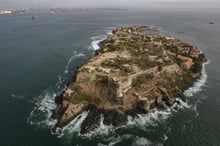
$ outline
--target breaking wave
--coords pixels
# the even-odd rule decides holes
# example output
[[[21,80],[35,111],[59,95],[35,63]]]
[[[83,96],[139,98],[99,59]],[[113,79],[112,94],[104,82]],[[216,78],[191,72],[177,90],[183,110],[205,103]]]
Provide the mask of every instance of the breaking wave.
[[[47,91],[38,97],[40,99],[35,99],[39,101],[35,101],[35,108],[31,111],[30,115],[27,120],[28,123],[32,125],[34,125],[41,128],[51,128],[56,122],[57,121],[50,118],[52,114],[52,110],[56,108],[56,105],[54,101],[54,98],[56,95],[57,94]]]
[[[73,54],[69,59],[66,66],[65,67],[64,73],[67,74],[68,74],[69,68],[70,65],[73,60],[79,57],[85,57],[85,54],[75,51],[73,51]]]
[[[92,131],[86,134],[83,134],[84,137],[89,137],[87,138],[95,137],[100,135],[104,136],[109,135],[109,134],[114,132],[116,128],[115,128],[111,125],[106,125],[103,123],[104,119],[103,115],[101,115],[100,126]]]
[[[89,112],[90,111],[84,111],[84,112],[80,114],[76,117],[68,124],[61,129],[58,129],[56,133],[54,133],[58,135],[58,137],[63,137],[65,135],[69,136],[70,135],[71,135],[76,132],[79,134],[81,125],[83,121],[84,121],[87,116]]]
[[[128,117],[128,124],[126,125],[131,126],[141,126],[139,127],[144,129],[143,130],[147,127],[144,127],[148,125],[154,126],[157,126],[158,122],[161,122],[167,119],[171,113],[171,109],[168,108],[166,111],[151,110],[148,114],[142,115],[138,115],[138,117],[133,119],[130,117]]]
[[[96,50],[95,51],[99,49],[100,49],[99,43],[106,39],[107,37],[107,35],[97,35],[99,36],[91,37],[91,39],[92,41],[88,49],[92,50]]]
[[[205,68],[205,66],[209,64],[210,63],[208,60],[207,62],[203,64],[202,73],[200,79],[197,80],[193,85],[193,86],[188,89],[184,92],[184,95],[188,97],[191,97],[196,93],[202,90],[202,88],[205,84],[207,80],[207,76],[208,78]]]
[[[163,144],[158,142],[153,142],[145,137],[140,137],[135,135],[129,134],[125,134],[121,136],[118,135],[109,137],[109,138],[103,140],[103,142],[99,142],[98,145],[99,146],[113,146],[117,144],[120,145],[120,141],[121,142],[129,140],[127,139],[132,140],[130,144],[129,142],[129,145],[134,146],[156,146],[154,145],[159,146],[163,146]]]
[[[107,35],[112,34],[112,29],[114,28],[110,28],[106,30],[108,32],[104,35],[100,35],[94,36],[90,38],[91,40],[91,42],[88,48],[90,50],[94,50],[95,51],[99,49],[100,49],[99,43],[103,41],[107,38]]]
[[[132,144],[132,146],[153,146],[151,145],[163,146],[163,144],[159,143],[154,143],[148,139],[144,137],[136,137]]]

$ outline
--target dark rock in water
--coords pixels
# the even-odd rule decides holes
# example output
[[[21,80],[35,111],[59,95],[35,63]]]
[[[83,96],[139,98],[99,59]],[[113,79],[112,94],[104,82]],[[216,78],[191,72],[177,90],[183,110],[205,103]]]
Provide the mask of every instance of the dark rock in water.
[[[102,114],[104,119],[103,121],[103,124],[108,125],[112,124],[112,125],[117,127],[127,123],[127,115],[123,114],[125,113],[120,113],[119,111],[115,110],[108,110],[100,109],[93,105],[89,105],[87,108],[88,111],[89,109],[89,113],[85,120],[83,122],[81,126],[81,129],[80,133],[82,134],[87,133],[93,130],[99,126],[100,124]]]
[[[142,114],[146,114],[147,112],[146,107],[145,109],[146,103],[146,101],[138,101],[136,105],[135,111],[138,113]]]
[[[156,102],[152,103],[150,106],[150,110],[151,110],[156,108]]]
[[[129,109],[125,111],[125,115],[132,117],[136,117],[137,115],[136,111],[132,109]]]
[[[176,102],[179,106],[181,104],[179,100],[176,100]]]
[[[104,121],[102,122],[106,125],[108,125],[113,124],[111,125],[118,127],[116,126],[120,126],[126,123],[127,121],[127,116],[123,113],[118,112],[120,111],[114,110],[105,110],[103,113],[104,117]]]
[[[115,118],[113,122],[113,126],[114,126],[118,127],[123,125],[126,124],[127,120],[127,116],[123,113],[117,112],[117,115],[116,113]]]
[[[104,119],[103,123],[106,125],[111,125],[109,124],[113,123],[114,119],[117,117],[117,113],[116,110],[108,110],[104,111],[103,115],[104,113]]]
[[[58,126],[56,125],[51,129],[52,133],[56,133],[56,130]]]
[[[172,108],[176,111],[178,111],[178,109],[179,109],[177,105]]]
[[[182,93],[178,93],[177,96],[179,96],[182,101],[186,102],[186,96]]]
[[[55,108],[51,117],[53,119],[59,119],[61,117],[68,107],[69,106],[66,106],[59,104],[56,109]]]
[[[97,107],[93,105],[89,105],[88,107],[89,111],[89,113],[85,120],[83,122],[81,126],[81,130],[80,133],[83,134],[87,133],[93,130],[99,126],[100,125],[101,115],[101,110],[97,108]]]
[[[63,100],[63,96],[64,95],[60,94],[56,96],[55,99],[55,103],[58,104],[62,104]]]
[[[165,104],[163,102],[159,104],[158,103],[157,108],[159,110],[165,110],[166,108]]]

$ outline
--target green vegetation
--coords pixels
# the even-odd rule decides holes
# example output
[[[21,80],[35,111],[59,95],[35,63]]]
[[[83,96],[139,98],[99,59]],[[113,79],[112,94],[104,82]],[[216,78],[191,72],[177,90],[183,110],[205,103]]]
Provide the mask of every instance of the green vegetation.
[[[134,79],[132,81],[132,86],[135,87],[141,87],[139,86],[147,82],[148,80],[153,79],[154,75],[152,73],[149,73],[145,74],[139,75]]]
[[[196,61],[197,62],[193,62],[195,63],[191,66],[190,71],[194,73],[199,73],[202,69],[202,64],[200,62]]]
[[[85,93],[79,92],[77,92],[74,94],[75,95],[68,98],[72,103],[77,104],[81,102],[86,101],[91,103],[92,102],[96,103],[99,102],[98,98],[96,102],[96,98],[94,98],[90,95]]]
[[[99,98],[93,97],[93,96],[88,94],[81,91],[81,87],[79,86],[75,86],[74,89],[75,92],[73,96],[67,97],[68,100],[73,103],[76,104],[80,103],[84,101],[86,102],[100,104],[100,102],[101,102]]]
[[[148,69],[154,67],[158,65],[158,63],[154,61],[149,61],[148,57],[140,56],[138,57],[136,57],[132,59],[132,63],[136,64],[142,69]]]
[[[195,63],[191,66],[190,71],[194,73],[199,73],[202,69],[202,61],[203,63],[205,59],[205,55],[203,54],[199,54],[199,56],[197,57],[193,57],[193,62]]]
[[[176,86],[180,89],[183,89],[187,87],[192,81],[193,79],[190,74],[186,73],[184,73],[184,74],[180,76],[181,75],[178,75],[174,78],[176,78],[175,84],[176,82]]]
[[[175,56],[171,58],[173,59],[172,60],[178,64],[179,65],[184,62],[183,60]]]
[[[171,52],[174,52],[172,53],[178,54],[178,47],[173,45],[170,45],[166,46],[166,48],[167,49]]]
[[[119,69],[121,72],[122,73],[131,73],[132,71],[133,70],[129,67],[128,67],[131,62],[131,60],[129,59],[124,58],[120,57],[118,57],[112,60],[103,61],[101,64],[103,67],[111,67],[115,69]]]

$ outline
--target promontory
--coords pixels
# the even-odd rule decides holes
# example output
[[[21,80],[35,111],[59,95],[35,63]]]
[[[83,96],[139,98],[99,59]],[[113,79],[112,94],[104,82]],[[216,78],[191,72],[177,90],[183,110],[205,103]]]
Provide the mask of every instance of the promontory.
[[[104,125],[112,125],[118,127],[126,124],[128,120],[128,116],[134,118],[139,114],[147,114],[150,110],[155,109],[162,110],[173,105],[175,103],[179,103],[177,98],[186,100],[183,92],[186,88],[190,87],[194,81],[200,77],[203,64],[205,61],[205,55],[201,53],[197,47],[169,36],[163,36],[158,34],[146,33],[152,29],[148,26],[134,26],[130,27],[121,27],[114,30],[108,35],[106,39],[99,44],[100,49],[96,51],[94,56],[85,62],[76,70],[74,75],[64,91],[60,94],[56,96],[55,101],[58,107],[53,110],[52,119],[58,119],[52,130],[56,131],[57,127],[61,128],[71,121],[84,111],[89,111],[87,116],[81,125],[81,133],[87,133],[98,127],[102,117]]]

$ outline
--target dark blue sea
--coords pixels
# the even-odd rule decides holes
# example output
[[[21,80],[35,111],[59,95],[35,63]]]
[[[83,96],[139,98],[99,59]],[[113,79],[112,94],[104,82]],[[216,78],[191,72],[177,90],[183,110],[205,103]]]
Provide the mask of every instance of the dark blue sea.
[[[124,10],[103,10],[74,11],[70,13],[33,12],[29,11],[21,14],[5,15],[0,15],[0,146],[98,146],[174,146],[220,146],[220,10],[216,9],[168,9]],[[129,122],[126,126],[116,129],[110,126],[105,126],[101,121],[101,126],[91,133],[84,135],[79,135],[80,126],[87,113],[83,113],[78,121],[74,120],[67,126],[63,128],[62,132],[58,135],[51,134],[51,128],[55,121],[50,119],[51,111],[55,106],[54,101],[55,94],[60,92],[64,87],[73,74],[77,67],[90,57],[94,55],[95,50],[99,48],[98,43],[106,37],[114,28],[122,26],[130,26],[132,25],[146,25],[155,26],[155,31],[162,34],[176,37],[182,41],[189,42],[197,46],[206,56],[208,60],[203,69],[201,78],[190,88],[183,93],[187,96],[187,103],[182,102],[180,110],[169,109],[165,111],[154,111]],[[214,24],[209,24],[209,22],[214,22]],[[36,19],[32,20],[33,15]]]

